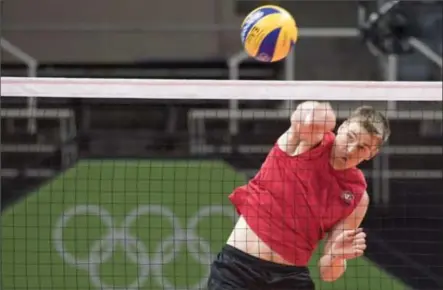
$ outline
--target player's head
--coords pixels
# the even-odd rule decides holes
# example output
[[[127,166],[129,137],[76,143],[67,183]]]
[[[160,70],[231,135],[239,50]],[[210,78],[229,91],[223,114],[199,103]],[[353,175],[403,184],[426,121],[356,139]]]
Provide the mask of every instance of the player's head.
[[[363,106],[356,109],[351,115],[338,129],[331,157],[332,166],[336,169],[341,170],[348,168],[354,167],[366,160],[373,158],[378,152],[381,146],[388,138],[390,134],[390,130],[388,120],[379,112],[368,106]]]

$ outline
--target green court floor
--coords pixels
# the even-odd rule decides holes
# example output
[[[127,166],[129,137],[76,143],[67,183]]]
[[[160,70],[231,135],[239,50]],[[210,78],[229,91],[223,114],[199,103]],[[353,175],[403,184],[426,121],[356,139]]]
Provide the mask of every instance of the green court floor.
[[[88,289],[92,290],[203,289],[210,261],[224,243],[233,225],[235,213],[227,198],[233,188],[245,182],[244,177],[222,161],[163,161],[135,160],[127,161],[80,161],[76,166],[4,212],[2,219],[2,279],[3,289],[62,290]],[[402,290],[407,288],[364,258],[349,262],[345,276],[335,283],[320,283],[315,265],[318,253],[312,263],[312,273],[318,289],[357,290]]]

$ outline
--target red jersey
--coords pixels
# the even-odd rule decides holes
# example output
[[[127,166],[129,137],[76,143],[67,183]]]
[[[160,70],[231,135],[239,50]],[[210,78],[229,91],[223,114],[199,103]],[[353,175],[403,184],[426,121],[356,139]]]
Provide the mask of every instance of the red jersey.
[[[327,133],[319,146],[297,156],[290,156],[276,145],[271,150],[257,175],[247,184],[236,189],[229,197],[233,204],[259,238],[284,259],[289,262],[299,266],[306,266],[319,242],[334,225],[352,213],[365,192],[367,185],[362,172],[356,168],[339,171],[334,170],[329,162],[332,147],[335,137],[334,133]]]

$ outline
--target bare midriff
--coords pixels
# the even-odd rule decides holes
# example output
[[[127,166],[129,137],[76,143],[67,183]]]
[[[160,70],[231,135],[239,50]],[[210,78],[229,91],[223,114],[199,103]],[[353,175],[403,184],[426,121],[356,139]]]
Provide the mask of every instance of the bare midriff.
[[[261,259],[267,261],[285,265],[293,265],[287,261],[265,244],[250,227],[241,215],[236,225],[228,239],[227,244],[240,250],[250,255]]]

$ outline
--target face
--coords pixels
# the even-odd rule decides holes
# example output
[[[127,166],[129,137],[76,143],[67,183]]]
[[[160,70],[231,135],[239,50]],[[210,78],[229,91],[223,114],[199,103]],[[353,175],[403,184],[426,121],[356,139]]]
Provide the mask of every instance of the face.
[[[373,158],[378,152],[379,144],[381,144],[381,137],[369,133],[356,121],[350,121],[350,122],[342,124],[338,130],[331,156],[331,164],[334,169],[341,170],[354,167],[366,160]]]

